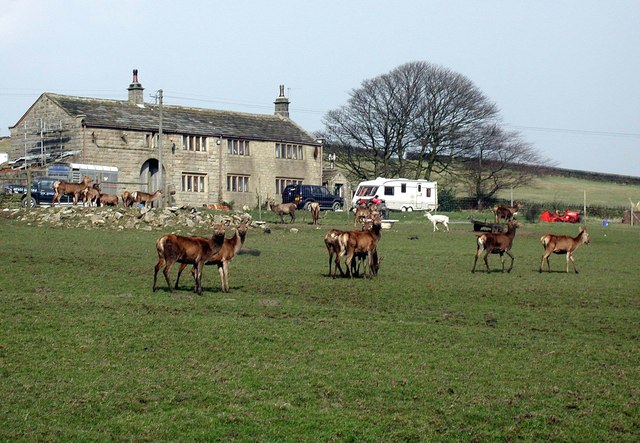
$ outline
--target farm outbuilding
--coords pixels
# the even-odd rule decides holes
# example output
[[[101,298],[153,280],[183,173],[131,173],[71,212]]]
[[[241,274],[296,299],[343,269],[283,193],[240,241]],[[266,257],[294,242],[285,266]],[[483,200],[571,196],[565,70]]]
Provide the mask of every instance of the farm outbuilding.
[[[49,165],[54,162],[92,164],[118,168],[118,194],[125,190],[151,192],[162,189],[166,204],[200,206],[233,201],[236,206],[255,206],[259,195],[262,200],[280,196],[281,189],[291,182],[317,184],[322,180],[323,144],[289,118],[289,101],[281,85],[273,115],[233,112],[162,104],[161,94],[157,104],[144,103],[142,86],[134,69],[133,79],[128,88],[128,100],[112,100],[43,93],[11,129],[10,163],[15,168]]]

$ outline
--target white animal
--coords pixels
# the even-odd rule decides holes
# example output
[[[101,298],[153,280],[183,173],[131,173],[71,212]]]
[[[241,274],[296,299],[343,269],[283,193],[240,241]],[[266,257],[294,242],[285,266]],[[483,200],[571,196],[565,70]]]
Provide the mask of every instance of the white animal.
[[[433,226],[433,231],[439,230],[439,229],[436,224],[442,224],[446,229],[449,233],[449,229],[448,225],[449,221],[449,217],[445,215],[433,215],[429,212],[426,212],[425,216],[432,222]]]

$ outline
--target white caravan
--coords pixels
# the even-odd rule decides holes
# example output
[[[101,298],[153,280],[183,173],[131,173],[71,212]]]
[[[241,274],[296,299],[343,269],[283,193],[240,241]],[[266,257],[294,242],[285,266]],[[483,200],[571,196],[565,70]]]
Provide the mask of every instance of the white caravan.
[[[413,180],[401,178],[391,179],[379,177],[374,180],[361,182],[358,186],[352,200],[352,205],[356,206],[358,201],[362,199],[368,200],[377,195],[380,199],[384,200],[388,209],[393,210],[405,211],[422,210],[436,210],[438,205],[437,190],[437,182],[425,180]]]

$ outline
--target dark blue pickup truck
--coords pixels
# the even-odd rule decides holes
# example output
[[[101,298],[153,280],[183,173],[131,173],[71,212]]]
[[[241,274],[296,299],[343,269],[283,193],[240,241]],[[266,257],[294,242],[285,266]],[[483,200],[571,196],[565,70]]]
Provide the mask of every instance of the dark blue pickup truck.
[[[29,206],[32,207],[39,205],[51,205],[53,200],[54,192],[53,187],[53,183],[60,180],[59,178],[45,177],[35,177],[31,185],[31,198],[29,202],[25,191],[23,194],[22,199],[22,206],[25,207]],[[63,204],[73,204],[73,195],[63,195],[59,201]]]

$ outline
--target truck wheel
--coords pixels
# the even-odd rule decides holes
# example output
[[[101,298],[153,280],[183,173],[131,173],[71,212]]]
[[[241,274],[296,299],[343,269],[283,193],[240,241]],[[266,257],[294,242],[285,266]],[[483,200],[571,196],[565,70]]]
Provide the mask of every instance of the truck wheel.
[[[309,201],[304,204],[303,209],[306,211],[310,211],[311,209],[311,203],[313,202]]]
[[[32,197],[31,196],[29,208],[30,207],[32,208],[35,207],[37,203],[34,197]],[[26,208],[28,202],[26,197],[25,196],[22,200],[22,207]]]
[[[338,202],[334,202],[332,206],[332,210],[335,212],[340,210],[342,207],[342,205]]]

